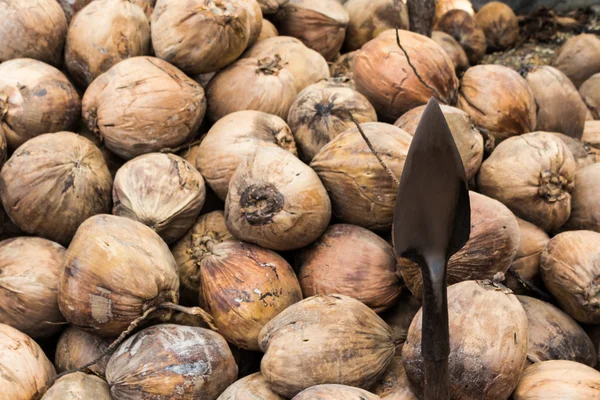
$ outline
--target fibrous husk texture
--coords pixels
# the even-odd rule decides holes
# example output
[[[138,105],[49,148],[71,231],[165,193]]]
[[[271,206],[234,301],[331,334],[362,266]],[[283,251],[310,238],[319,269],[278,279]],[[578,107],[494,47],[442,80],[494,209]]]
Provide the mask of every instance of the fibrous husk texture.
[[[108,338],[104,338],[87,332],[73,326],[69,326],[61,335],[57,343],[54,362],[58,372],[60,373],[78,368],[98,358],[107,348],[110,344],[112,340]],[[111,356],[107,355],[94,364],[87,368],[86,372],[90,372],[101,377],[104,377],[107,364]]]

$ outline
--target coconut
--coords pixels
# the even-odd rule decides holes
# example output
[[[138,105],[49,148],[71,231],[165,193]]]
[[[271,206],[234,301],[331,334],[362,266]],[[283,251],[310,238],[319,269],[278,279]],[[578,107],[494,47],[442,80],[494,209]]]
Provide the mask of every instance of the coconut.
[[[315,385],[331,383],[366,388],[371,386],[385,371],[395,352],[391,329],[367,306],[355,299],[341,295],[317,295],[304,300],[289,307],[265,325],[259,336],[259,343],[265,354],[261,363],[261,372],[273,390],[290,399],[303,390]]]
[[[333,63],[331,63],[329,68],[331,77],[336,78],[344,78],[350,82],[354,86],[353,77],[353,64],[357,51],[346,53],[337,58]]]
[[[549,66],[540,66],[535,68],[527,74],[527,81],[533,92],[537,106],[537,122],[536,129],[542,131],[559,132],[578,139],[582,137],[587,111],[586,107],[577,90],[568,77],[556,68]]]
[[[129,218],[141,222],[155,230],[167,244],[171,244],[180,238],[192,227],[202,208],[205,198],[205,186],[203,177],[191,164],[182,158],[172,154],[151,153],[137,157],[123,165],[116,175],[113,188],[113,214]]]
[[[545,285],[555,298],[562,309],[574,319],[583,323],[600,324],[600,294],[597,281],[600,274],[600,265],[597,261],[600,256],[600,232],[583,231],[571,231],[558,234],[549,241],[542,255],[540,268]]]
[[[451,106],[441,105],[441,109],[447,122],[462,159],[467,179],[474,177],[481,165],[483,159],[484,147],[484,142],[483,137],[473,124],[471,119],[467,113],[461,110]],[[413,136],[421,119],[426,106],[420,106],[406,113],[396,121],[394,125],[402,129]]]
[[[5,43],[0,50],[0,62],[18,58],[32,58],[56,66],[61,66],[63,49],[67,30],[67,20],[61,7],[56,0],[10,0],[0,3],[0,42]],[[0,75],[4,74],[3,70]]]
[[[394,181],[382,167],[367,145],[357,128],[353,127],[340,134],[322,148],[312,161],[310,165],[319,176],[331,197],[334,215],[344,222],[364,227],[373,230],[385,230],[391,227],[397,191]],[[361,128],[369,139],[377,153],[390,169],[397,179],[400,179],[408,150],[412,137],[401,129],[388,124],[372,122],[361,124]]]
[[[0,383],[3,398],[9,400],[29,400],[42,394],[47,385],[56,374],[53,366],[37,343],[29,337],[11,326],[0,323]]]
[[[269,21],[265,19],[262,20],[262,25],[259,37],[258,36],[257,41],[264,40],[269,38],[278,36],[280,34],[279,33],[276,27]]]
[[[102,338],[84,331],[70,325],[61,335],[56,346],[55,361],[56,368],[58,372],[64,372],[78,368],[98,358],[107,348],[111,344],[111,339]],[[109,360],[110,356],[105,356],[101,360],[87,368],[86,372],[88,371],[99,376],[104,377],[107,364]]]
[[[196,0],[181,2],[173,2],[169,0],[157,0],[151,23],[152,28],[151,33],[152,43],[156,56],[169,62],[190,75],[216,71],[234,62],[243,52],[250,42],[255,29],[260,33],[260,26],[254,26],[258,19],[253,17],[254,11],[251,7],[250,1],[242,1],[238,0],[222,2],[216,2],[208,0]],[[211,38],[200,45],[199,38]]]
[[[600,164],[596,163],[579,170],[575,175],[575,185],[572,193],[570,218],[565,225],[565,229],[572,230],[590,230],[600,232],[600,203],[598,199],[600,180]]]
[[[290,153],[275,145],[263,145],[241,163],[231,180],[225,206],[225,215],[227,228],[235,237],[274,250],[291,250],[303,247],[313,242],[326,230],[331,217],[331,204],[327,192],[316,173],[312,169]]]
[[[318,240],[299,252],[296,259],[296,267],[303,295],[308,297],[320,294],[343,294],[355,298],[370,307],[376,312],[384,311],[395,304],[401,292],[400,280],[396,273],[397,263],[393,248],[385,240],[368,230],[357,226],[345,224],[336,224],[330,226]]]
[[[414,317],[421,307],[421,302],[408,291],[403,289],[399,298],[393,307],[381,314],[381,316],[388,325],[392,328],[393,332],[394,342],[396,346],[396,355],[401,355],[402,347],[406,339],[409,327]]]
[[[79,400],[83,399],[106,400],[112,400],[108,384],[103,379],[96,376],[90,375],[81,372],[77,372],[64,376],[57,380],[45,394],[41,400]]]
[[[484,56],[487,48],[486,39],[484,32],[477,24],[474,17],[466,11],[458,9],[453,9],[444,14],[435,25],[435,29],[446,33],[452,36],[463,48],[471,64],[477,64]]]
[[[250,46],[256,42],[260,37],[263,25],[263,15],[259,3],[255,0],[238,0],[243,3],[249,15],[250,21],[248,26],[249,32],[249,39],[248,46]]]
[[[293,76],[297,93],[301,91],[308,86],[330,76],[328,63],[321,54],[307,47],[298,39],[288,36],[279,36],[263,40],[253,46],[244,53],[243,57],[260,59],[278,55],[281,59],[281,63]],[[287,117],[287,114],[282,117]]]
[[[352,118],[361,123],[377,121],[377,115],[374,108],[362,94],[344,84],[326,81],[322,81],[304,89],[297,97],[290,109],[287,120],[297,142],[302,160],[309,163],[321,148],[341,133],[355,125]]]
[[[371,388],[372,392],[377,395],[386,400],[418,400],[411,390],[408,378],[406,374],[401,356],[397,355],[396,354],[382,378]],[[398,351],[397,354],[401,354]]]
[[[141,223],[127,218],[109,215],[97,215],[86,220],[79,228],[65,255],[64,269],[60,277],[58,298],[60,309],[67,321],[83,330],[105,337],[116,337],[129,326],[131,322],[152,308],[166,302],[177,303],[179,283],[175,261],[167,245],[152,229]],[[158,319],[168,319],[171,314],[169,310],[158,310],[151,314]]]
[[[526,313],[516,297],[509,290],[499,284],[493,284],[489,281],[465,281],[448,287],[448,294],[450,344],[449,365],[450,397],[454,399],[469,400],[488,400],[507,399],[516,386],[525,366],[527,351],[528,325]],[[423,395],[424,363],[421,350],[422,330],[422,312],[419,311],[412,322],[402,354],[405,369],[414,392],[419,398]]]
[[[111,358],[106,369],[106,376],[113,398],[121,400],[182,400],[186,399],[215,400],[231,384],[236,380],[238,369],[227,343],[218,333],[206,329],[169,324],[161,324],[147,328],[132,336],[120,346]]]
[[[482,165],[476,180],[481,193],[501,201],[519,217],[533,223],[548,232],[556,230],[568,220],[571,210],[571,195],[576,165],[573,157],[567,146],[556,136],[547,132],[536,132],[510,138],[498,145],[490,157]]]
[[[344,3],[344,7],[349,16],[349,22],[347,28],[344,46],[347,51],[352,51],[360,49],[366,43],[379,35],[383,31],[396,28],[408,30],[409,26],[408,8],[405,1],[401,0],[350,0]]]
[[[146,55],[150,54],[150,25],[146,16],[140,7],[128,1],[116,0],[95,0],[74,16],[69,26],[65,50],[65,63],[70,75],[83,87],[87,87],[94,79],[120,61],[127,58]]]
[[[469,68],[469,62],[466,54],[464,50],[460,44],[451,36],[445,32],[437,31],[432,31],[432,38],[446,53],[450,58],[455,68],[457,74],[462,72]]]
[[[0,130],[5,138],[11,151],[15,149],[29,139],[42,134],[74,129],[78,122],[81,110],[81,104],[80,97],[65,75],[57,69],[47,64],[31,59],[18,59],[5,62],[0,65]]]
[[[475,14],[471,2],[468,0],[436,0],[435,3],[436,8],[435,13],[435,18],[434,22],[436,22],[445,14],[449,11],[456,9],[462,10],[466,11],[469,15],[473,16]]]
[[[0,242],[0,323],[7,324],[15,328],[33,338],[48,337],[58,332],[61,328],[60,324],[64,319],[59,310],[57,298],[58,278],[61,273],[65,250],[61,245],[45,239],[30,237],[21,237]]]
[[[276,14],[279,10],[282,5],[286,4],[289,0],[257,0],[257,1],[260,6],[261,10],[264,15],[269,15]]]
[[[551,132],[556,136],[562,140],[567,146],[571,152],[574,158],[576,165],[576,169],[577,171],[590,165],[595,164],[597,160],[596,155],[589,146],[579,140],[563,134],[559,133]]]
[[[247,376],[237,381],[230,386],[219,396],[217,400],[285,400],[283,397],[272,391],[267,382],[260,372],[258,372]]]
[[[85,138],[70,132],[61,132],[52,134],[44,134],[29,140],[15,151],[0,172],[0,195],[4,208],[11,219],[25,232],[52,240],[64,245],[68,244],[80,224],[90,216],[110,210],[110,194],[112,179],[100,150]]]
[[[529,331],[528,348],[527,358],[530,363],[536,363],[549,360],[573,360],[594,367],[597,361],[594,345],[586,333],[574,320],[565,313],[552,305],[531,297],[523,296],[517,296],[527,314]]]
[[[349,19],[348,13],[337,0],[290,0],[285,4],[281,6],[274,19],[279,32],[283,35],[299,38],[306,46],[320,53],[327,60],[332,60],[339,52],[343,44]]]
[[[590,149],[591,152],[595,153],[598,158],[600,154],[600,121],[586,121],[584,129],[584,133],[581,139],[585,146]]]
[[[497,272],[506,273],[512,262],[519,248],[520,238],[519,226],[514,215],[508,208],[498,201],[475,192],[469,192],[471,209],[471,230],[469,239],[465,245],[449,259],[447,267],[447,280],[448,284],[471,280],[492,279]],[[421,271],[417,264],[402,257],[399,261],[400,271],[405,283],[415,297],[422,298],[423,290]]]
[[[533,131],[536,125],[536,108],[534,95],[526,80],[515,71],[507,67],[499,65],[479,65],[468,69],[462,79],[457,107],[467,112],[476,126],[484,128],[495,138],[496,144],[510,137]]]
[[[552,397],[558,399],[591,399],[600,398],[600,387],[597,385],[600,380],[600,373],[590,367],[583,364],[572,361],[558,360],[553,360],[534,364],[530,366],[525,370],[513,395],[513,400],[534,400]]]
[[[580,34],[569,39],[556,51],[551,61],[551,65],[563,72],[573,83],[578,88],[587,80],[595,74],[600,72],[600,38],[593,34]]]
[[[97,135],[92,132],[86,127],[84,123],[80,123],[76,133],[87,139],[99,148],[101,152],[113,179],[118,171],[123,165],[126,162],[121,158],[107,149],[104,143]]]
[[[579,90],[581,97],[592,115],[593,119],[600,119],[600,73],[598,73],[593,75],[582,84]]]
[[[67,22],[70,22],[76,13],[94,0],[57,0],[61,7],[62,7],[67,19]],[[155,4],[157,0],[129,0],[129,2],[137,5],[141,7],[147,17],[150,18]]]
[[[411,63],[418,72],[421,80],[414,72],[403,50],[398,46],[395,30],[389,30],[382,33],[376,38],[366,43],[354,58],[353,69],[353,77],[356,83],[357,90],[367,97],[382,119],[389,121],[394,121],[403,114],[411,109],[424,104],[433,96],[443,104],[455,105],[457,95],[458,83],[454,70],[454,65],[444,50],[433,40],[425,36],[405,30],[398,30],[400,43],[408,55]]]
[[[97,78],[88,88],[83,98],[83,118],[90,130],[100,135],[109,150],[126,159],[130,159],[142,154],[178,146],[190,140],[199,128],[206,110],[206,101],[202,87],[169,63],[153,57],[134,57],[122,61]]]
[[[292,400],[313,400],[317,399],[322,400],[380,400],[380,397],[360,388],[337,384],[324,384],[322,385],[316,385],[304,390],[295,396],[294,396]]]
[[[475,19],[478,25],[483,29],[487,43],[489,49],[494,51],[503,50],[514,47],[519,39],[520,32],[517,18],[514,12],[507,4],[496,1],[492,1],[481,7],[475,15]]]
[[[246,110],[231,113],[218,120],[212,127],[202,141],[199,147],[193,164],[198,168],[205,178],[207,183],[221,200],[226,200],[230,181],[239,165],[261,145],[271,143],[278,145],[292,154],[297,155],[296,145],[292,132],[284,120],[277,116],[258,111]]]

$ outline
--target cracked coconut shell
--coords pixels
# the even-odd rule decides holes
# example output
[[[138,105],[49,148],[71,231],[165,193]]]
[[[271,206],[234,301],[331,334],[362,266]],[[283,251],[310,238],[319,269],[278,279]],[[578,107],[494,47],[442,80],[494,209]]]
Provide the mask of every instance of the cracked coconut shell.
[[[196,133],[202,122],[206,109],[206,99],[202,87],[175,67],[164,61],[153,57],[133,57],[120,62],[98,77],[86,90],[82,106],[83,118],[89,129],[99,135],[108,149],[125,159],[131,159],[139,155],[178,146],[190,140]]]
[[[339,52],[344,42],[349,19],[348,13],[337,0],[289,0],[286,4],[282,5],[274,17],[275,24],[282,35],[295,37],[301,40],[305,45],[321,54],[326,60],[331,61]]]
[[[33,338],[49,337],[61,330],[64,319],[58,307],[57,293],[59,276],[62,271],[65,248],[58,244],[45,239],[32,237],[20,237],[0,242],[0,322],[11,326]]]
[[[576,165],[572,154],[566,145],[554,134],[546,132],[536,132],[510,138],[498,145],[490,157],[483,162],[477,177],[478,187],[481,193],[501,201],[519,217],[533,223],[548,232],[554,231],[559,228],[568,220],[571,210],[571,193],[573,189]]]
[[[448,299],[450,342],[449,367],[450,395],[451,399],[470,400],[490,400],[507,399],[517,385],[526,362],[528,330],[527,316],[516,296],[510,290],[489,281],[464,281],[448,287]],[[412,322],[402,354],[405,369],[413,391],[420,399],[423,394],[424,362],[421,351],[422,329],[422,311],[419,311]]]
[[[323,400],[380,400],[380,397],[374,394],[362,389],[350,386],[335,384],[324,384],[322,385],[316,385],[304,390],[295,396],[294,396],[292,400],[316,400],[314,399]]]
[[[367,97],[382,119],[386,121],[394,121],[406,112],[418,106],[423,105],[433,96],[442,104],[454,105],[457,96],[458,80],[455,75],[453,63],[441,46],[431,39],[425,36],[405,30],[398,31],[401,44],[422,80],[417,77],[409,63],[404,52],[397,44],[395,28],[382,33],[376,38],[368,42],[359,50],[354,58],[353,69],[353,77],[358,91]]]
[[[397,187],[371,151],[355,126],[340,134],[322,148],[312,161],[310,165],[318,175],[327,189],[332,202],[334,215],[344,222],[364,227],[373,230],[385,230],[391,228],[397,191]],[[401,129],[389,124],[372,122],[361,124],[361,127],[380,157],[389,167],[397,179],[400,179],[412,137]]]
[[[517,296],[527,314],[529,335],[528,342],[528,363],[536,363],[549,360],[571,360],[594,367],[597,361],[595,348],[590,338],[586,333],[574,320],[561,310],[550,304],[528,296]]]
[[[512,9],[506,4],[501,2],[493,1],[482,6],[475,15],[475,21],[484,31],[489,49],[493,51],[504,50],[514,47],[519,39],[520,33],[518,21],[516,16]]]
[[[458,100],[457,107],[467,112],[476,126],[487,129],[495,139],[496,144],[510,137],[533,131],[536,125],[536,107],[534,95],[526,80],[515,71],[507,67],[499,65],[478,65],[468,69],[462,78]]]
[[[45,63],[31,59],[17,59],[0,63],[0,131],[5,136],[8,147],[12,151],[28,140],[42,134],[75,129],[80,116],[81,108],[81,101],[78,94],[65,75],[57,69]]]
[[[37,343],[29,337],[11,326],[0,323],[0,385],[3,399],[10,400],[30,400],[41,395],[56,373],[53,366]]]
[[[167,245],[152,229],[141,223],[127,218],[103,214],[92,217],[81,224],[66,253],[63,272],[60,277],[58,298],[60,309],[68,322],[77,327],[91,333],[105,337],[115,337],[124,331],[132,322],[150,308],[166,302],[178,303],[179,282],[176,263]],[[155,319],[168,320],[171,314],[169,310],[160,310],[151,314]]]
[[[595,74],[600,72],[600,38],[593,34],[580,34],[569,39],[555,52],[550,64],[559,70],[569,77],[573,84],[578,88],[587,80]]]
[[[541,258],[541,271],[545,285],[557,301],[561,308],[574,319],[582,323],[593,324],[600,324],[600,265],[597,261],[600,257],[600,233],[584,230],[561,233],[553,237],[546,246]]]
[[[282,396],[272,391],[266,380],[259,371],[238,380],[230,386],[219,396],[217,400],[285,400]]]
[[[400,348],[397,352],[382,378],[370,389],[375,394],[386,400],[418,400],[411,390],[410,385],[403,363]]]
[[[71,132],[59,132],[51,134],[44,134],[29,140],[17,149],[3,167],[0,173],[0,195],[3,206],[12,221],[26,233],[46,238],[66,246],[81,223],[93,215],[110,211],[112,179],[101,152],[92,142]]]
[[[471,209],[471,229],[469,239],[465,245],[449,259],[447,267],[447,280],[448,284],[471,280],[492,279],[497,272],[506,273],[518,251],[520,240],[519,226],[513,213],[504,205],[498,201],[470,190],[469,194]],[[415,297],[421,299],[423,294],[423,284],[420,267],[415,263],[405,258],[399,258],[400,271],[405,283]]]
[[[70,75],[83,87],[87,87],[93,80],[119,62],[130,57],[149,55],[150,51],[150,25],[146,16],[140,7],[128,1],[120,0],[95,0],[75,15],[69,26],[65,50],[65,63]]]
[[[461,45],[450,35],[444,32],[438,31],[433,31],[431,37],[446,53],[450,58],[455,68],[457,74],[466,70],[469,68],[469,61],[467,57],[466,53]]]
[[[123,216],[140,222],[150,227],[159,234],[167,244],[172,244],[180,238],[189,230],[200,213],[205,200],[206,194],[204,180],[200,172],[192,165],[184,159],[173,154],[151,153],[134,158],[123,165],[116,174],[113,187],[113,215]]]
[[[238,369],[228,345],[224,338],[217,333],[207,329],[169,324],[160,324],[145,329],[132,336],[119,346],[107,365],[106,376],[114,399],[123,400],[215,400],[231,384],[236,380]]]
[[[583,83],[579,89],[579,93],[585,104],[591,113],[592,117],[596,120],[600,119],[600,72],[592,76]]]
[[[291,250],[301,248],[315,241],[327,229],[331,216],[331,203],[326,190],[315,171],[290,153],[275,145],[265,145],[260,147],[240,165],[231,180],[225,206],[225,215],[227,228],[238,239],[253,243],[272,250]]]
[[[266,19],[262,19],[262,25],[259,37],[255,40],[257,41],[264,40],[269,38],[278,36],[279,34],[278,30],[277,29],[273,24],[273,23]]]
[[[436,6],[434,23],[436,23],[443,15],[452,10],[458,9],[465,11],[472,16],[475,14],[472,4],[469,0],[436,0],[435,3]]]
[[[219,333],[229,342],[245,350],[259,351],[258,336],[262,328],[273,318],[288,307],[302,299],[301,289],[293,269],[285,260],[275,252],[247,243],[236,241],[213,242],[207,241],[207,253],[200,262],[199,275],[201,286],[201,302],[212,316]]]
[[[381,312],[391,307],[396,303],[401,292],[401,281],[396,272],[397,263],[393,248],[383,239],[371,231],[357,226],[345,224],[335,224],[330,226],[320,238],[308,247],[300,250],[296,257],[295,266],[304,297],[308,297],[320,294],[343,294],[354,298],[362,302],[377,312]]]
[[[112,341],[112,339],[103,338],[84,331],[70,325],[61,335],[57,342],[54,363],[58,372],[60,373],[78,368],[98,358],[108,347]],[[104,378],[107,364],[111,355],[107,355],[99,361],[87,368],[84,372],[94,374]]]
[[[259,343],[265,354],[261,363],[261,371],[273,390],[287,398],[291,398],[307,388],[321,384],[340,384],[362,388],[371,387],[383,374],[391,361],[395,351],[391,330],[384,321],[368,307],[359,301],[343,295],[317,295],[304,300],[289,307],[265,325],[259,336]]]
[[[31,58],[59,67],[62,63],[63,48],[67,31],[67,20],[61,7],[56,0],[3,0],[0,4],[0,41],[3,45],[0,49],[0,63],[19,58]]]
[[[600,164],[596,163],[577,171],[575,175],[575,182],[574,189],[571,195],[571,213],[569,219],[565,225],[565,229],[570,230],[590,230],[600,232],[600,203],[598,199],[598,193],[600,193]]]
[[[300,158],[305,162],[309,163],[320,150],[324,146],[334,138],[348,129],[355,126],[352,117],[360,123],[377,122],[377,115],[375,109],[363,95],[344,84],[328,81],[322,81],[306,88],[298,94],[290,109],[287,120],[292,131],[300,152]]]
[[[48,391],[44,395],[40,400],[83,400],[87,399],[100,400],[112,400],[108,384],[103,379],[93,375],[89,375],[81,372],[77,372],[62,377],[56,381]]]
[[[442,16],[433,29],[444,32],[452,36],[463,48],[471,64],[476,64],[480,62],[487,50],[486,37],[483,31],[478,25],[473,16],[464,10],[456,9],[449,11]]]
[[[226,199],[231,179],[240,164],[259,147],[267,143],[274,144],[288,151],[293,155],[297,155],[296,145],[292,132],[284,120],[278,116],[259,111],[245,110],[229,114],[218,120],[211,128],[200,144],[194,161],[195,165],[205,178],[207,183],[222,201]]]

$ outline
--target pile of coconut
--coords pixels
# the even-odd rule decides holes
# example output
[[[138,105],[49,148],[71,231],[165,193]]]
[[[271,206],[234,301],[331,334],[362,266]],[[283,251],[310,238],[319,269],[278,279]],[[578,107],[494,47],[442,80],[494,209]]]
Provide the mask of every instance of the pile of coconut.
[[[421,352],[421,274],[417,265],[396,255],[390,237],[397,191],[408,150],[427,101],[433,96],[440,102],[470,182],[471,232],[468,243],[448,261],[451,399],[469,400],[600,399],[600,297],[600,141],[600,37],[585,32],[566,41],[548,64],[522,74],[502,65],[480,65],[485,53],[511,50],[521,38],[517,17],[507,5],[493,1],[476,10],[468,0],[439,0],[431,9],[401,0],[1,0],[0,5],[0,333],[0,398],[10,400],[315,400],[415,400],[424,396],[424,362]],[[419,20],[434,30],[415,32]]]

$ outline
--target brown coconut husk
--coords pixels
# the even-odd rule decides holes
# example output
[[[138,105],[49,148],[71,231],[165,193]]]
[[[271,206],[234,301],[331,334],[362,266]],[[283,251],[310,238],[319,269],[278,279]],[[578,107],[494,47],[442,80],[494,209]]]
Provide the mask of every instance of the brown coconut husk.
[[[61,335],[57,343],[54,362],[57,370],[60,373],[76,369],[98,358],[108,347],[112,340],[92,334],[70,325]],[[106,356],[87,368],[84,372],[88,373],[92,373],[101,377],[105,376],[106,366],[111,356]]]
[[[596,154],[592,151],[590,147],[581,141],[568,136],[561,133],[551,132],[556,136],[562,140],[567,146],[571,152],[575,160],[576,166],[577,171],[588,166],[596,163],[597,159]]]
[[[257,372],[240,379],[231,385],[221,394],[217,400],[286,400],[282,396],[272,391],[268,383],[261,373]]]
[[[124,160],[109,150],[99,136],[95,134],[87,128],[83,122],[80,122],[78,127],[76,133],[87,139],[99,148],[103,156],[113,180],[118,170],[122,167],[126,160]]]
[[[316,385],[304,390],[292,398],[295,400],[311,400],[315,399],[328,400],[380,400],[380,397],[363,389],[339,384],[324,384],[320,385]]]
[[[257,0],[257,1],[260,6],[261,10],[264,15],[269,15],[276,14],[279,10],[281,6],[285,4],[290,0]]]
[[[575,175],[575,186],[572,194],[572,198],[571,202],[572,206],[570,217],[564,227],[567,230],[590,230],[600,232],[600,204],[598,201],[598,190],[600,190],[600,164],[596,163],[579,170]]]
[[[344,78],[353,83],[353,64],[357,51],[355,51],[346,53],[335,59],[335,61],[329,65],[331,77],[336,78]]]
[[[444,32],[438,31],[432,31],[432,39],[439,45],[443,48],[446,53],[450,58],[455,68],[457,74],[461,73],[469,68],[469,61],[467,57],[466,53],[462,47],[453,37],[448,34]]]
[[[435,4],[436,6],[434,24],[444,15],[450,10],[459,9],[468,12],[472,17],[475,13],[472,5],[469,0],[436,0]]]
[[[56,381],[48,391],[44,395],[41,400],[78,400],[83,399],[106,400],[112,400],[109,387],[107,383],[104,379],[93,375],[89,375],[81,372],[78,372],[64,376]]]
[[[405,370],[400,352],[398,351],[382,378],[370,389],[375,394],[386,400],[419,400],[411,390],[409,381]]]
[[[453,9],[444,14],[437,22],[434,29],[444,32],[452,36],[463,48],[467,56],[470,63],[474,65],[480,62],[487,50],[486,37],[483,30],[479,26],[472,15],[466,11],[458,9]]]
[[[273,23],[266,19],[264,19],[263,18],[262,25],[259,37],[258,36],[257,41],[264,40],[269,38],[278,36],[280,34],[279,33],[277,29]]]
[[[596,154],[597,158],[600,157],[600,121],[586,121],[583,135],[581,140],[588,149],[592,152]]]
[[[593,75],[583,83],[579,89],[579,93],[585,104],[589,110],[593,118],[597,120],[600,119],[600,73],[598,73]]]
[[[475,15],[475,20],[479,26],[483,29],[489,49],[494,51],[499,50],[505,50],[514,47],[519,39],[520,33],[518,21],[516,16],[512,9],[507,4],[496,1],[492,1],[481,7]]]
[[[569,77],[573,84],[578,88],[588,79],[595,74],[600,72],[600,38],[593,34],[580,34],[569,39],[555,52],[550,64],[559,70]]]

